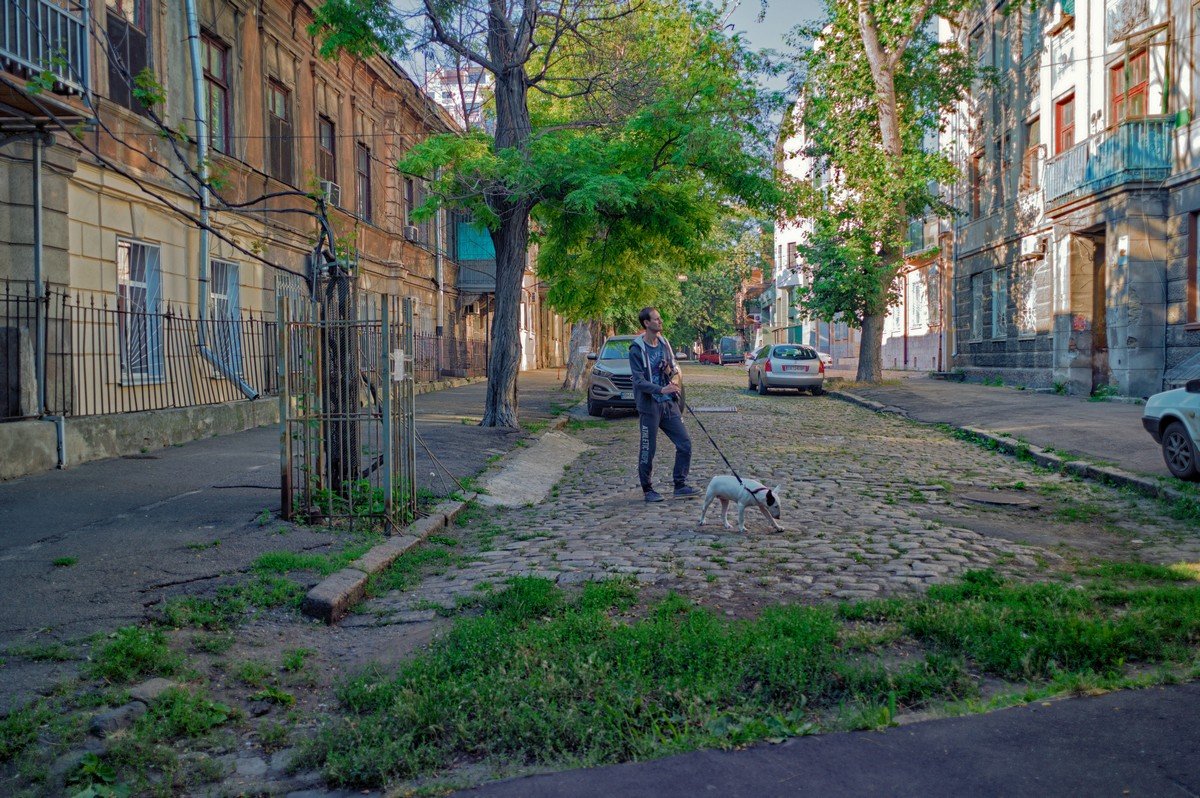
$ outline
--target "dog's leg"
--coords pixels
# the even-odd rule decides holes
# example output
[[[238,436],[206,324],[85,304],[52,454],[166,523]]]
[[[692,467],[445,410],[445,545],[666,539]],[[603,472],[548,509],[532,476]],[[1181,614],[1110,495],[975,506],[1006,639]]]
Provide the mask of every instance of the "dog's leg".
[[[723,497],[720,498],[721,506],[721,510],[723,526],[727,529],[731,528],[728,518],[729,500]]]
[[[745,522],[744,515],[745,517],[746,504],[739,501],[738,512],[738,526],[739,532],[744,533],[746,532]]]
[[[707,510],[715,497],[711,491],[706,495],[699,521],[699,525],[704,525]]]

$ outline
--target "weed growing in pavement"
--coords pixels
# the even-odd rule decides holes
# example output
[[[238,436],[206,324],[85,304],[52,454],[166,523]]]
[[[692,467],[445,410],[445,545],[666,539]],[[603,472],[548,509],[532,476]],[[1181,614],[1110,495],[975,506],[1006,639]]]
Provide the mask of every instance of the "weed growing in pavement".
[[[291,673],[296,673],[302,671],[306,666],[308,658],[314,653],[311,649],[300,647],[301,648],[290,649],[284,652],[283,658],[281,664],[284,671]]]
[[[576,432],[584,430],[600,428],[608,426],[608,422],[603,419],[589,419],[585,420],[579,419],[571,419],[565,424],[565,429],[570,432]]]
[[[1004,383],[1002,378],[998,376],[993,377],[985,377],[982,381],[981,385],[992,387],[1003,387]]]
[[[73,566],[78,562],[78,558],[70,556],[56,558],[52,561],[52,565],[57,568],[64,568]]]
[[[195,637],[193,641],[194,646],[199,650],[210,654],[219,655],[225,653],[234,645],[235,639],[232,634],[214,633],[210,634],[200,634]]]
[[[100,646],[94,658],[85,668],[85,673],[91,677],[103,679],[111,683],[127,683],[139,677],[151,675],[172,675],[181,665],[181,657],[169,649],[164,633],[157,629],[132,626],[126,626],[107,636],[107,642]]]
[[[1119,395],[1119,386],[1108,384],[1103,384],[1095,387],[1088,399],[1093,402],[1105,401]]]
[[[265,508],[256,516],[255,521],[259,527],[263,527],[270,523],[272,514],[269,508]]]
[[[70,647],[58,642],[49,642],[23,646],[15,646],[6,650],[6,654],[32,661],[64,662],[78,659],[78,655]]]
[[[220,539],[215,539],[210,542],[195,542],[187,544],[186,549],[194,551],[203,551],[210,548],[215,548],[221,545]]]
[[[271,678],[271,672],[266,666],[259,662],[251,660],[247,660],[236,663],[231,670],[231,675],[239,681],[249,687],[260,688],[266,685]]]
[[[255,701],[261,701],[287,707],[294,705],[296,700],[294,695],[274,685],[270,685],[250,696],[250,700]]]

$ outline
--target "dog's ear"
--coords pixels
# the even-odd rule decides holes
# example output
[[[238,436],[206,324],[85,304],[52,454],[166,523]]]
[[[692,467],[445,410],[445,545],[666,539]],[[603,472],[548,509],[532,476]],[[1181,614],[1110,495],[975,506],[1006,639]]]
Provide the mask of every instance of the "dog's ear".
[[[777,501],[774,492],[769,488],[766,493],[765,500],[766,506],[771,506],[777,503]]]
[[[781,485],[776,485],[770,492],[769,490],[769,495],[776,501],[778,501],[781,494]]]

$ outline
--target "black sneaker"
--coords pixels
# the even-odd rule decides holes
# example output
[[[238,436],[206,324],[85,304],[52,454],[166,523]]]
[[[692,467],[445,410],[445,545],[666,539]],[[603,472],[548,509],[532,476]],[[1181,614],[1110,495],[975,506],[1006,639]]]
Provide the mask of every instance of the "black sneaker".
[[[649,490],[644,492],[644,499],[646,503],[660,502],[664,501],[664,496],[653,490]]]
[[[696,488],[685,484],[675,488],[673,495],[677,498],[686,498],[697,497],[701,492]]]

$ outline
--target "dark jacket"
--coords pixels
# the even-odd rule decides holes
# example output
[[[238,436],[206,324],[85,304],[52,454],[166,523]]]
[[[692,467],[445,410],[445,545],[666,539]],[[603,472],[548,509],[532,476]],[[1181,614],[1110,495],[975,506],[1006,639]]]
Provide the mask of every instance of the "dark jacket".
[[[652,412],[656,400],[652,397],[662,394],[663,387],[654,383],[650,369],[649,359],[643,336],[640,335],[634,338],[629,351],[629,362],[632,378],[635,402],[639,412]],[[678,373],[678,367],[669,341],[660,334],[658,344],[664,347],[672,375]],[[678,401],[679,394],[672,398]]]

